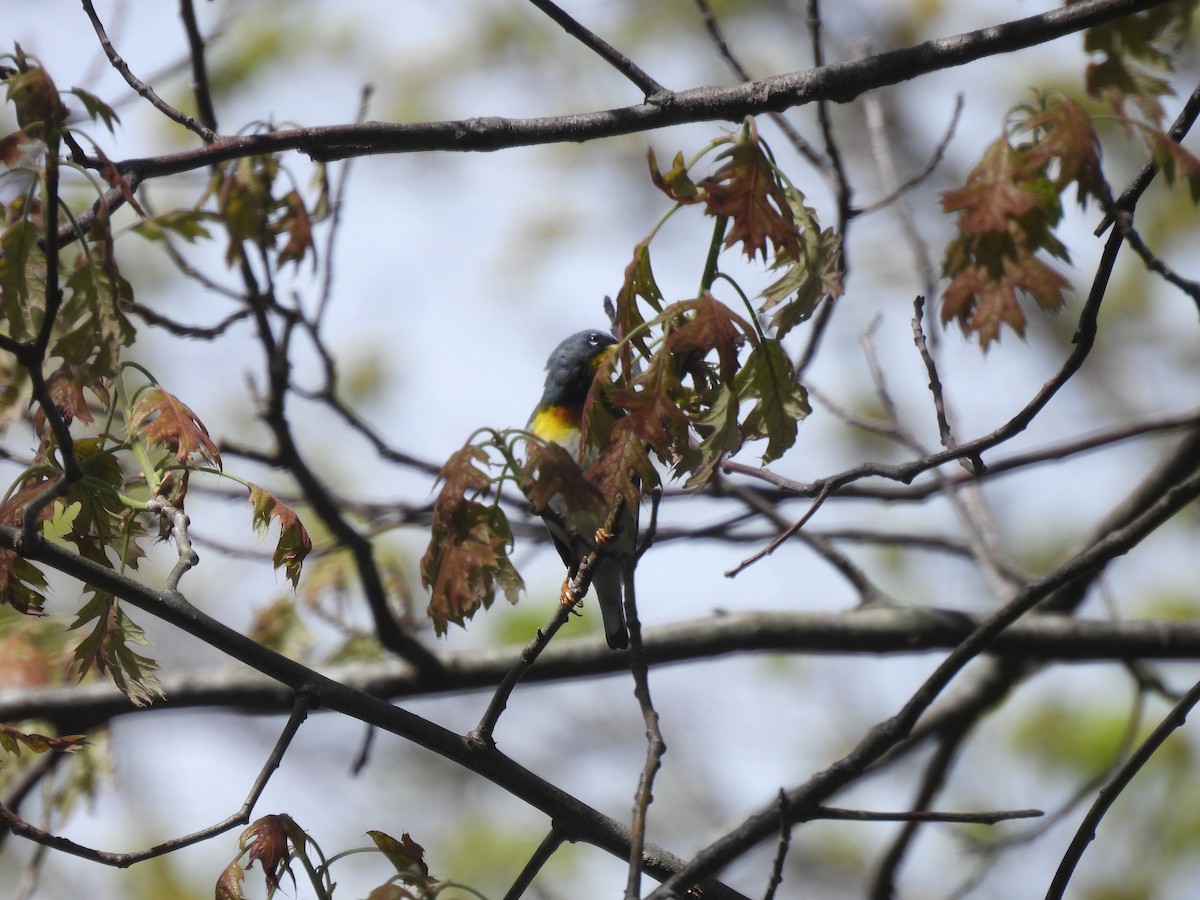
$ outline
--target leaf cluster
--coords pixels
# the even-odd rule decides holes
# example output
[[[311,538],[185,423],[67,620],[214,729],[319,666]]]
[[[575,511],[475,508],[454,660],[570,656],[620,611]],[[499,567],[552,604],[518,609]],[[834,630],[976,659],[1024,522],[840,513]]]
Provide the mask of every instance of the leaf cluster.
[[[614,319],[621,343],[597,372],[581,416],[580,458],[522,432],[491,432],[477,443],[469,442],[443,467],[429,547],[422,561],[422,581],[431,593],[429,611],[439,635],[490,605],[497,586],[514,602],[523,585],[508,556],[513,534],[499,501],[499,484],[511,476],[535,511],[567,520],[603,522],[618,503],[635,510],[645,493],[662,484],[661,469],[691,490],[701,490],[713,480],[722,461],[753,441],[765,440],[764,461],[776,460],[795,444],[799,423],[810,411],[806,391],[798,380],[781,338],[809,316],[818,303],[841,294],[840,238],[819,224],[815,214],[775,163],[753,120],[747,120],[736,134],[717,137],[689,166],[679,152],[665,174],[649,152],[650,178],[675,204],[649,236],[636,245],[615,300]],[[683,208],[694,208],[713,220],[713,237],[696,295],[668,303],[655,275],[649,250],[664,221]],[[736,281],[718,268],[720,254],[737,248],[751,261],[770,259],[777,277],[754,306]],[[703,178],[693,178],[692,169],[717,150],[715,169]],[[718,283],[729,286],[734,306],[718,297]],[[593,535],[583,534],[580,542],[589,546]]]
[[[1001,137],[990,144],[961,187],[943,193],[943,210],[957,215],[958,233],[946,249],[942,272],[949,280],[942,297],[941,320],[958,322],[965,334],[976,335],[985,350],[1006,327],[1023,337],[1027,321],[1020,299],[1030,298],[1044,311],[1055,312],[1062,307],[1070,282],[1042,257],[1069,261],[1067,250],[1054,233],[1062,218],[1062,194],[1073,184],[1081,206],[1094,198],[1108,210],[1114,202],[1100,165],[1100,142],[1091,116],[1079,103],[1059,94],[1050,94],[1014,109]],[[1087,30],[1084,48],[1098,57],[1087,67],[1086,86],[1089,96],[1105,101],[1125,128],[1140,135],[1169,184],[1180,178],[1187,180],[1193,203],[1200,202],[1200,161],[1163,130],[1162,97],[1174,92],[1167,81],[1155,73],[1172,70],[1172,60],[1189,33],[1196,0],[1174,0],[1128,17]]]
[[[381,856],[393,867],[393,874],[369,893],[367,900],[434,900],[449,888],[481,896],[468,887],[432,877],[425,859],[425,849],[406,832],[398,839],[378,830],[366,831],[374,846],[345,851],[327,858],[317,843],[287,814],[261,816],[243,831],[238,841],[238,853],[223,871],[215,886],[216,900],[245,900],[244,882],[246,873],[257,862],[262,865],[268,900],[277,894],[285,875],[291,880],[292,890],[296,891],[297,879],[293,867],[298,863],[317,899],[330,900],[336,887],[331,871],[333,864],[353,854],[369,853]]]
[[[942,194],[943,211],[957,214],[958,234],[947,247],[942,273],[950,280],[942,296],[941,321],[957,321],[966,335],[977,335],[983,349],[998,339],[1004,326],[1023,337],[1027,320],[1020,304],[1021,296],[1031,297],[1041,309],[1052,312],[1062,308],[1069,281],[1039,256],[1040,252],[1066,262],[1069,252],[1054,233],[1063,215],[1061,194],[1074,183],[1081,202],[1092,196],[1106,202],[1109,191],[1101,173],[1098,141],[1087,114],[1066,96],[1044,97],[1039,105],[1020,108],[1008,132],[992,143],[968,175],[965,185]]]
[[[5,85],[22,130],[0,139],[0,156],[7,167],[0,175],[11,197],[0,210],[0,428],[27,422],[37,441],[24,469],[0,499],[0,523],[31,536],[70,545],[85,559],[113,570],[137,569],[151,525],[157,524],[159,538],[174,537],[183,555],[188,543],[184,507],[192,474],[224,475],[219,449],[198,415],[145,371],[123,359],[138,335],[128,316],[134,303],[133,288],[119,269],[112,225],[103,202],[85,230],[58,196],[60,168],[79,168],[64,95],[80,100],[88,117],[111,129],[118,119],[109,107],[80,88],[61,96],[47,72],[17,47]],[[217,173],[214,191],[225,199],[232,245],[252,241],[275,252],[277,262],[300,262],[311,250],[311,217],[295,188],[276,198],[272,186],[279,168],[264,158],[244,161]],[[154,661],[132,648],[145,643],[144,634],[112,594],[89,587],[71,628],[87,634],[73,646],[71,669],[79,678],[93,671],[105,674],[136,704],[149,703],[158,692]],[[243,482],[250,494],[254,527],[262,536],[273,520],[281,525],[273,560],[295,586],[312,542],[294,510],[259,486]],[[47,580],[37,566],[22,555],[0,550],[0,604],[26,615],[41,614]],[[152,241],[176,234],[190,240],[209,236],[204,224],[214,216],[198,210],[168,211],[135,227]],[[58,234],[63,225],[76,228],[72,249],[61,249]],[[128,193],[124,180],[109,164],[102,175]],[[58,158],[59,139],[72,147],[71,160]]]

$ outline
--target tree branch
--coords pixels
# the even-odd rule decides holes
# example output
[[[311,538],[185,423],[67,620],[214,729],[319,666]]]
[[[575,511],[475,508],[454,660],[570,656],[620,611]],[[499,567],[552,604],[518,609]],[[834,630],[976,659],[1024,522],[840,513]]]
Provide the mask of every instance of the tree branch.
[[[669,100],[595,112],[527,119],[482,117],[453,121],[395,124],[378,122],[296,129],[224,138],[196,150],[117,162],[118,170],[145,178],[156,178],[207,167],[219,162],[254,155],[296,149],[322,161],[371,154],[442,150],[454,152],[484,151],[561,142],[580,142],[702,121],[738,121],[746,116],[783,110],[821,100],[847,103],[868,91],[988,57],[1035,46],[1084,29],[1158,6],[1168,0],[1084,0],[1065,8],[852,61],[837,63],[811,70],[776,75],[733,87],[703,87],[671,93]]]

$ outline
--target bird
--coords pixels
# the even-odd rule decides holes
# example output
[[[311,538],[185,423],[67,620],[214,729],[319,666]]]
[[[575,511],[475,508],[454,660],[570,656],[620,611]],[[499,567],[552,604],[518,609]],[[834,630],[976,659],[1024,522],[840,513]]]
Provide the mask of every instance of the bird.
[[[585,471],[604,447],[591,440],[586,448],[580,446],[585,402],[598,369],[618,343],[610,333],[597,330],[585,330],[572,335],[561,342],[547,360],[544,392],[529,421],[527,430],[542,440],[562,446]],[[597,598],[608,646],[615,651],[628,647],[628,633],[623,604],[623,563],[617,556],[600,554],[591,581]],[[581,561],[591,549],[564,531],[561,523],[567,509],[552,501],[550,505],[557,517],[545,517],[548,530],[561,557],[573,578]],[[616,550],[627,553],[636,542],[636,510],[626,509],[617,530]],[[600,516],[573,517],[568,523],[578,534],[590,537],[605,524],[606,515]]]

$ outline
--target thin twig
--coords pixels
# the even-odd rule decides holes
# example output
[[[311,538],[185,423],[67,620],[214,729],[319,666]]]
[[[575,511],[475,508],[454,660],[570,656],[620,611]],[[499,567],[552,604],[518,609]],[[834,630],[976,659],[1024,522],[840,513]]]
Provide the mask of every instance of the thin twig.
[[[1133,216],[1131,212],[1121,211],[1114,206],[1113,218],[1122,236],[1150,271],[1154,272],[1189,296],[1200,309],[1200,282],[1184,278],[1169,267],[1155,254],[1149,248],[1133,226]]]
[[[240,809],[220,822],[193,833],[169,840],[143,850],[125,853],[97,850],[45,831],[24,820],[4,805],[0,803],[0,819],[17,835],[53,849],[90,861],[114,867],[123,868],[196,844],[248,822],[250,814],[279,764],[290,743],[312,707],[311,701],[303,695],[297,695],[290,717]]]
[[[734,54],[707,0],[694,0],[704,25],[719,54],[727,63],[742,82],[751,82],[754,78]],[[770,112],[770,119],[781,131],[800,155],[827,178],[831,175],[829,164],[813,146],[808,142],[782,113]]]
[[[851,203],[852,191],[845,168],[840,147],[833,130],[830,114],[829,98],[818,98],[816,106],[817,118],[823,139],[826,158],[837,209],[836,233],[842,236],[838,249],[837,270],[843,274],[847,271],[846,234],[851,217]],[[806,0],[806,23],[810,33],[810,43],[815,66],[818,70],[825,66],[825,59],[820,0]],[[827,301],[827,307],[835,305]]]
[[[1064,895],[1067,886],[1086,848],[1095,837],[1097,828],[1108,810],[1136,775],[1171,735],[1185,724],[1187,715],[1200,700],[1200,682],[1197,682],[1179,701],[1100,792],[1095,802],[1081,823],[1049,886],[1046,896],[1047,900],[1056,900]]]
[[[1045,813],[1038,809],[1026,809],[957,813],[922,810],[916,810],[893,812],[880,812],[842,809],[820,806],[811,818],[851,821],[906,822],[929,822],[975,824],[991,824],[1016,819],[1041,817]]]
[[[565,836],[554,825],[543,839],[514,882],[504,896],[503,900],[520,900],[537,875],[565,840]]]
[[[645,72],[631,60],[573,18],[550,0],[528,0],[536,7],[564,29],[569,34],[598,55],[639,88],[647,99],[665,99],[670,92]]]
[[[908,735],[922,715],[968,663],[986,649],[1006,629],[1056,591],[1104,568],[1110,561],[1132,549],[1174,515],[1200,497],[1200,474],[1195,474],[1169,488],[1137,518],[1089,546],[1043,578],[1034,581],[959,644],[912,695],[897,714],[872,728],[850,752],[788,794],[794,820],[805,820],[810,812],[835,792],[853,782]],[[649,896],[659,900],[720,869],[727,861],[776,831],[777,817],[773,804],[697,853],[682,871],[672,876]],[[1195,691],[1200,701],[1200,684]]]
[[[193,117],[183,113],[164,101],[151,87],[134,76],[122,57],[118,54],[109,39],[102,22],[95,11],[92,0],[83,0],[83,7],[91,22],[103,50],[113,67],[124,79],[131,88],[170,119],[196,134],[209,146],[220,138],[212,129],[199,122]]]
[[[781,788],[778,795],[779,819],[779,833],[776,844],[776,851],[773,859],[771,872],[764,900],[773,900],[777,890],[783,880],[783,870],[790,844],[792,826],[788,819],[787,812],[787,799],[785,791]]]
[[[180,0],[180,11],[187,35],[192,73],[193,91],[201,123],[206,132],[215,136],[217,129],[217,120],[213,103],[210,83],[207,71],[205,42],[198,25],[192,0]]]
[[[930,177],[941,163],[955,134],[965,103],[964,95],[960,92],[956,97],[955,105],[950,122],[931,156],[922,168],[901,182],[897,181],[895,168],[888,153],[890,149],[883,119],[882,107],[876,94],[868,94],[864,99],[866,104],[868,125],[871,137],[871,145],[888,193],[873,202],[850,209],[851,217],[864,216],[894,204]],[[915,225],[912,221],[910,211],[906,207],[900,216],[907,224],[914,225],[911,231],[902,233],[907,240],[915,237]]]
[[[561,603],[555,605],[554,613],[546,625],[538,629],[534,637],[523,649],[517,661],[511,666],[494,692],[478,724],[465,736],[470,744],[478,746],[494,746],[493,733],[501,715],[506,708],[508,700],[516,686],[530,669],[555,635],[569,619],[575,607]]]
[[[176,543],[178,560],[166,579],[164,590],[172,592],[178,592],[180,580],[186,572],[199,563],[199,557],[193,548],[188,532],[189,519],[182,509],[176,508],[163,498],[157,497],[147,502],[147,508],[158,513],[169,522],[169,526]]]
[[[798,532],[816,513],[833,491],[825,490],[818,494],[816,498],[803,515],[777,537],[767,546],[724,573],[727,578],[735,577],[751,565],[771,554],[781,545]]]
[[[653,785],[667,747],[662,735],[657,712],[653,704],[649,687],[647,658],[635,596],[635,560],[627,560],[623,566],[624,595],[623,599],[630,644],[629,664],[634,683],[634,693],[642,713],[647,744],[644,764],[637,788],[630,827],[630,845],[629,866],[625,892],[625,900],[637,900],[641,895],[640,889],[646,843],[648,810],[653,796]]]

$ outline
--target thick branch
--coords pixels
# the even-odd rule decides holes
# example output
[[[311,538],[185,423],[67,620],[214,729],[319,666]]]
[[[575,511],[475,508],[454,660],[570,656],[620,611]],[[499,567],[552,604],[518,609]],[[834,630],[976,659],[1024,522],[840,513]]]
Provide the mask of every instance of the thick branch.
[[[406,710],[338,682],[266,648],[194,607],[179,592],[155,592],[134,580],[49,542],[40,542],[37,562],[119,597],[123,601],[160,618],[297,693],[312,698],[314,706],[341,713],[397,735],[487,779],[546,815],[573,841],[584,841],[624,859],[629,854],[630,830],[533,773],[494,748],[486,748]],[[655,879],[664,879],[683,866],[681,859],[657,847],[646,845],[644,870]],[[20,530],[0,525],[0,547],[16,551],[20,545]],[[705,897],[734,899],[742,896],[716,881],[706,881]],[[45,707],[32,715],[52,718]]]
[[[981,623],[982,617],[947,610],[877,606],[840,613],[748,613],[718,616],[647,629],[644,636],[648,663],[654,665],[711,660],[719,656],[755,652],[822,654],[881,654],[922,653],[956,646]],[[1200,660],[1200,621],[1101,621],[1041,614],[1012,625],[987,650],[1000,658],[1071,662],[1124,661],[1136,659]],[[438,654],[445,670],[435,685],[423,679],[400,659],[322,668],[321,675],[346,687],[374,696],[397,699],[468,690],[492,690],[517,663],[522,650],[474,648],[458,654]],[[291,708],[293,692],[275,678],[249,673],[240,667],[218,672],[202,671],[161,677],[166,698],[145,711],[223,706],[250,713],[285,713]],[[53,721],[61,733],[82,733],[119,715],[138,712],[120,692],[107,683],[0,691],[0,722],[39,717]],[[549,645],[522,679],[527,683],[583,679],[627,669],[625,658],[608,650],[601,638],[560,638]]]
[[[153,157],[126,160],[117,164],[121,172],[152,178],[205,168],[218,162],[258,154],[295,150],[326,160],[382,153],[430,151],[486,151],[559,142],[579,142],[701,121],[737,121],[748,115],[781,111],[818,101],[849,102],[868,91],[983,58],[1034,46],[1106,22],[1159,6],[1167,0],[1084,0],[1069,7],[860,59],[793,73],[780,74],[732,87],[703,87],[677,92],[634,106],[572,115],[523,119],[483,117],[454,121],[415,123],[369,123],[296,129],[220,139],[200,149]]]

